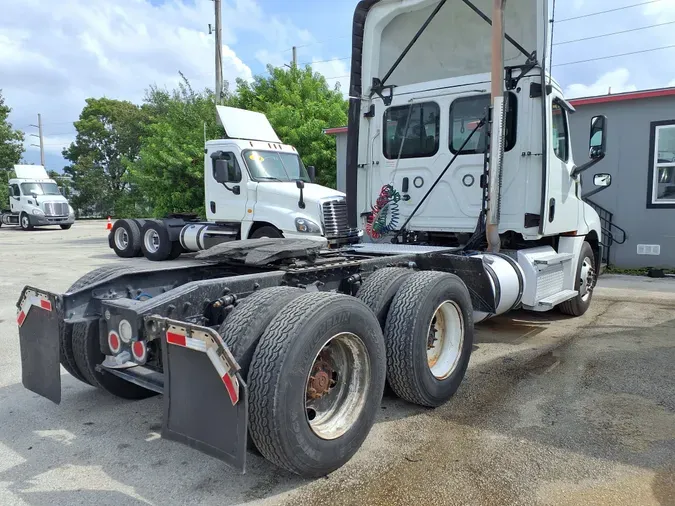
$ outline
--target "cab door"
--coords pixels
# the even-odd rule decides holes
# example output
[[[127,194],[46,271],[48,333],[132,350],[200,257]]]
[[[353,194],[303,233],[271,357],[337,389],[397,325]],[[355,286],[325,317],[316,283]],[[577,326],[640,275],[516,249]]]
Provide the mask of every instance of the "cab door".
[[[15,213],[19,213],[21,210],[21,195],[20,188],[18,184],[12,184],[9,186],[10,196],[10,208],[11,212]]]
[[[238,148],[225,146],[216,146],[207,148],[204,173],[205,187],[206,214],[209,221],[224,222],[242,222],[247,215],[248,184],[248,176],[246,171],[239,162]],[[217,176],[218,170],[217,164],[220,168],[221,178]],[[224,173],[226,177],[222,177]]]
[[[571,143],[568,118],[568,107],[560,95],[554,90],[549,97],[549,112],[547,120],[548,130],[547,134],[548,144],[546,193],[543,201],[542,218],[542,229],[543,235],[554,235],[577,230],[579,215],[579,201],[576,195],[576,181],[571,175],[574,168],[571,152]]]

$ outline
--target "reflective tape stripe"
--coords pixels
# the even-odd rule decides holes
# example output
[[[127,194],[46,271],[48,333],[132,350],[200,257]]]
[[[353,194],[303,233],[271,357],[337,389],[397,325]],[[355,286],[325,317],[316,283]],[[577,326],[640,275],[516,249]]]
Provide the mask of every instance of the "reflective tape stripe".
[[[167,331],[167,342],[171,344],[177,345],[185,347],[186,345],[186,337],[185,335],[181,335],[173,332]]]
[[[36,306],[47,311],[52,311],[52,305],[46,295],[39,294],[31,290],[27,290],[24,295],[24,299],[21,304],[19,312],[17,316],[17,323],[20,328],[25,321],[28,313],[32,306]]]

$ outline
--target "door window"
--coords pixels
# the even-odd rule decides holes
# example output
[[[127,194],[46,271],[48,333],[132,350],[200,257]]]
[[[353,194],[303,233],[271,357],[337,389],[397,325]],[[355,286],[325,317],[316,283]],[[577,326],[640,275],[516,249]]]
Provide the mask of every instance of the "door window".
[[[552,107],[552,140],[554,153],[559,159],[565,162],[569,161],[569,139],[566,110],[558,100],[554,100]]]
[[[223,152],[220,159],[225,161],[227,165],[228,175],[228,183],[237,183],[241,182],[241,170],[237,171],[238,164],[235,154],[230,152]],[[212,174],[215,180],[216,159],[212,160]]]
[[[10,184],[11,194],[15,197],[19,197],[21,196],[20,189],[18,184],[12,184],[11,186]]]
[[[383,152],[387,159],[397,159],[400,153],[400,158],[416,158],[431,157],[437,153],[439,146],[440,108],[434,101],[406,106],[391,107],[384,114]]]
[[[480,122],[485,117],[490,106],[491,96],[486,94],[455,99],[452,103],[450,109],[450,149],[453,154],[457,154],[466,140]],[[508,93],[505,98],[507,106],[505,126],[505,151],[509,151],[515,146],[516,140],[517,112],[517,96],[513,93]],[[461,154],[472,154],[485,153],[487,143],[486,134],[486,126],[484,125],[474,133],[468,144],[463,149]]]

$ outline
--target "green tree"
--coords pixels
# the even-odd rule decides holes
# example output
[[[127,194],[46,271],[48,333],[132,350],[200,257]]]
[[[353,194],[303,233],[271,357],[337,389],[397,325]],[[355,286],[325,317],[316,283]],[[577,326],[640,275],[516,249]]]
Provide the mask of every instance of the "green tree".
[[[316,166],[318,183],[335,188],[336,184],[336,152],[335,139],[323,133],[324,128],[343,126],[347,124],[348,103],[343,97],[338,87],[331,90],[322,74],[313,73],[311,67],[285,69],[268,66],[269,76],[256,76],[252,83],[241,80],[237,80],[237,88],[233,103],[236,107],[264,113],[283,142],[295,146],[306,166]]]
[[[15,130],[9,122],[8,118],[11,108],[6,104],[0,88],[0,209],[4,209],[8,207],[8,194],[7,185],[8,181],[13,175],[13,165],[20,162],[24,149],[23,143],[24,139],[24,133],[19,130]]]
[[[88,98],[78,120],[74,124],[77,131],[76,141],[63,151],[63,157],[72,164],[64,168],[64,172],[72,177],[72,185],[75,192],[72,204],[74,208],[85,214],[106,216],[111,215],[118,216],[127,214],[129,206],[133,203],[132,189],[128,181],[126,165],[137,158],[141,147],[141,135],[148,120],[146,111],[133,103],[105,98]]]
[[[143,143],[139,157],[133,162],[128,164],[129,180],[153,215],[160,217],[170,213],[194,213],[204,216],[204,185],[203,180],[204,140],[217,138],[222,135],[222,128],[217,126],[214,95],[208,90],[198,92],[192,89],[185,77],[176,90],[169,91],[153,86],[148,90],[143,108],[150,119],[144,130]],[[231,100],[228,94],[226,100]]]

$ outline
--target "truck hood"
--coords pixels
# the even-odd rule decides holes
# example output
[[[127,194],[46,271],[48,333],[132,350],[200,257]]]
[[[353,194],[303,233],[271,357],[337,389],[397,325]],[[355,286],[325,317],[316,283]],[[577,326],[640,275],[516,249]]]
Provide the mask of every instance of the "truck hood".
[[[297,187],[295,182],[266,182],[258,184],[257,190],[260,200],[262,195],[276,195],[280,197],[285,197],[292,199],[299,200],[300,191]],[[345,197],[345,193],[316,184],[310,183],[306,183],[303,191],[303,195],[305,202],[317,202],[322,199],[327,198],[334,198]]]

